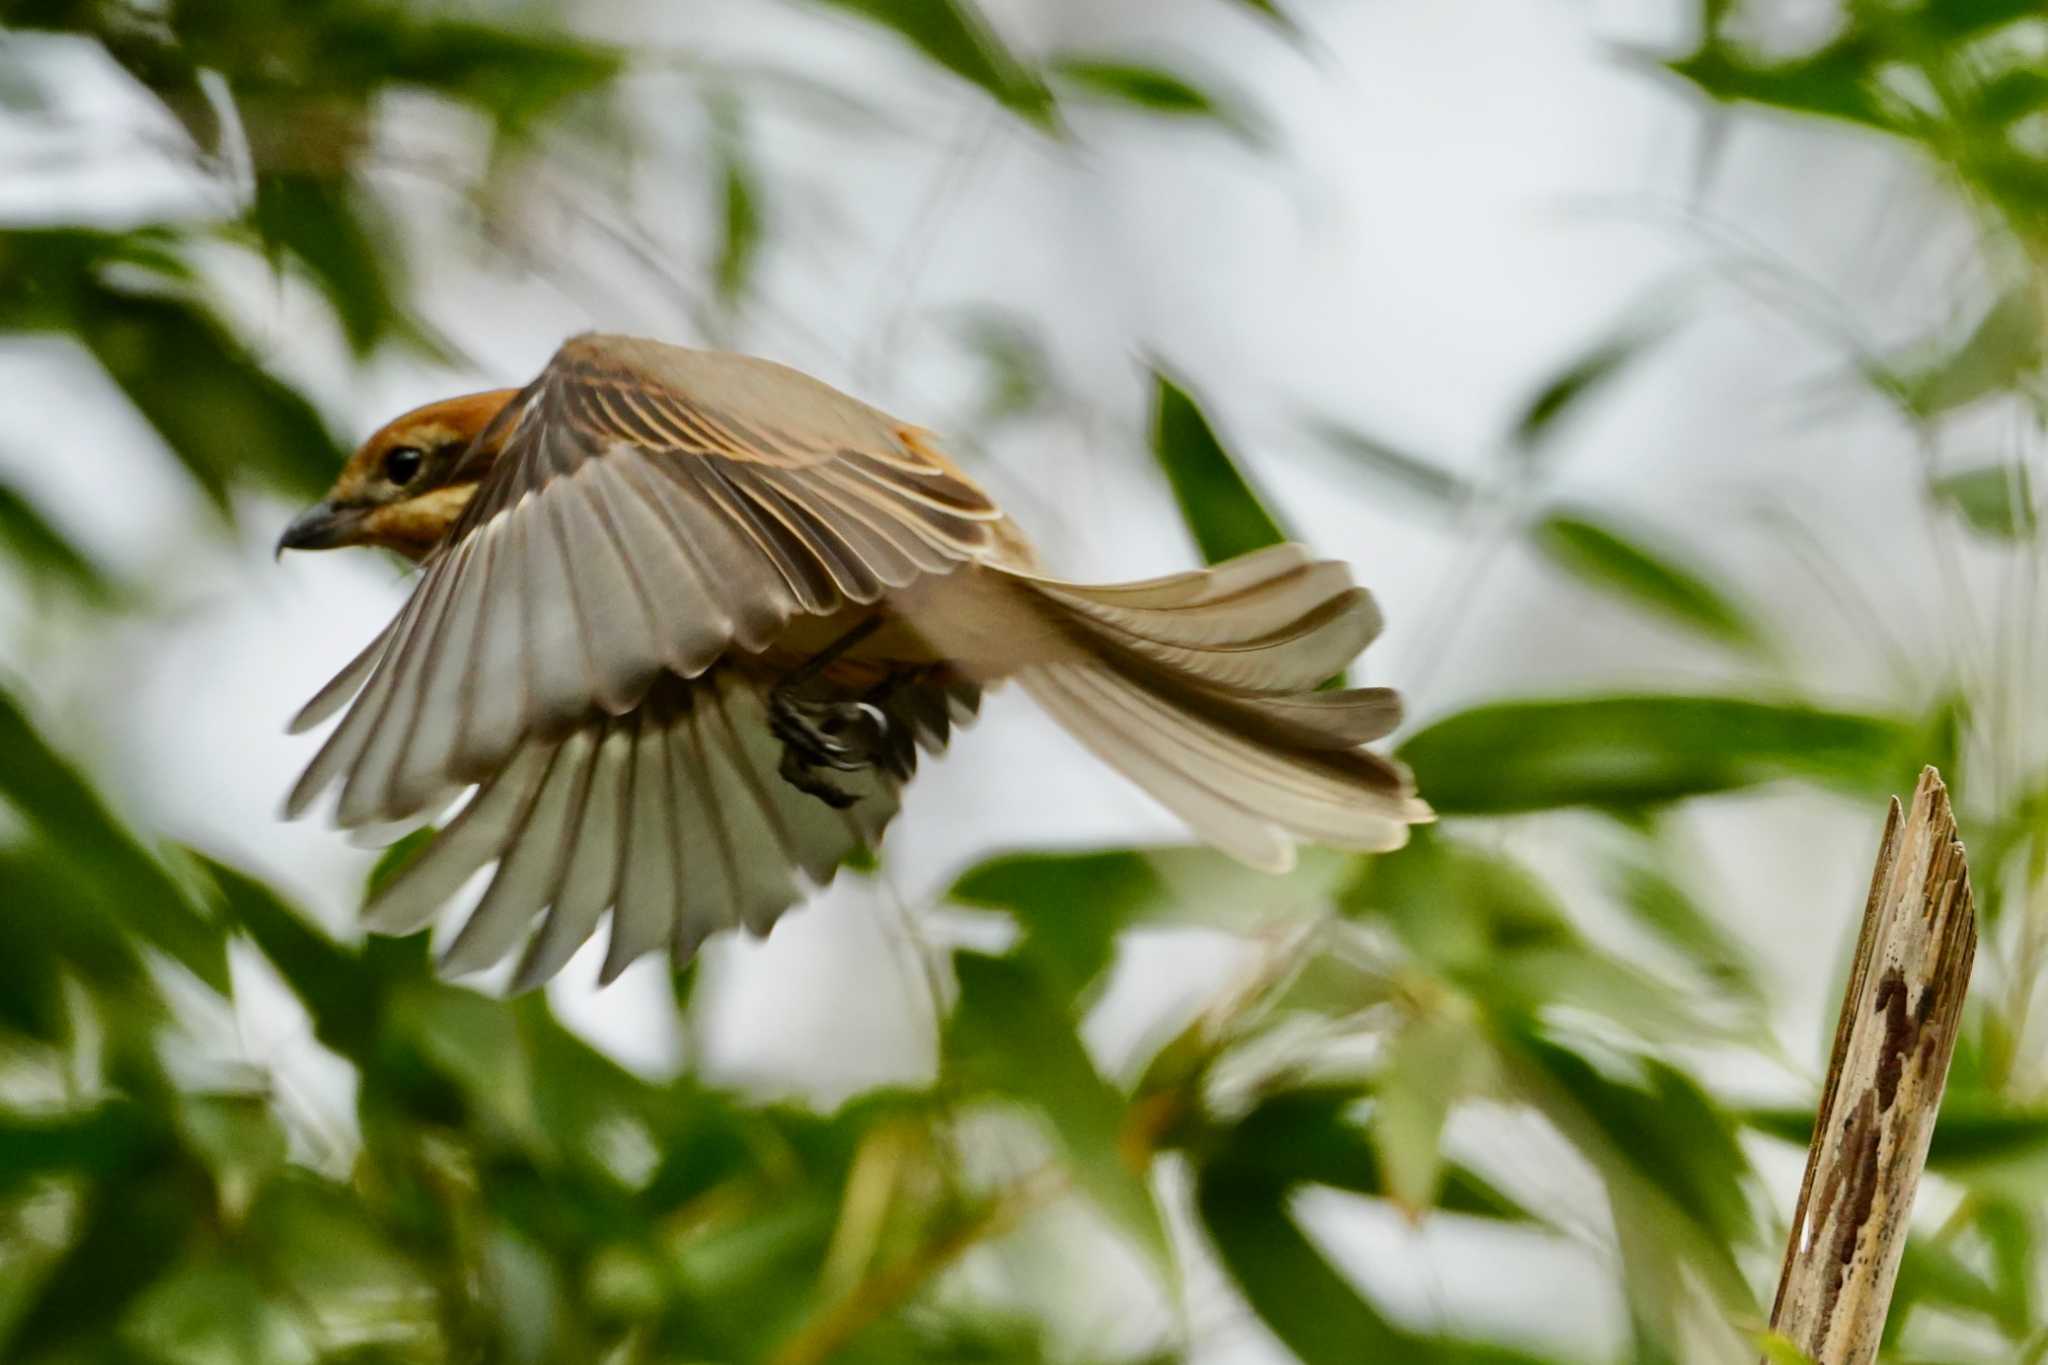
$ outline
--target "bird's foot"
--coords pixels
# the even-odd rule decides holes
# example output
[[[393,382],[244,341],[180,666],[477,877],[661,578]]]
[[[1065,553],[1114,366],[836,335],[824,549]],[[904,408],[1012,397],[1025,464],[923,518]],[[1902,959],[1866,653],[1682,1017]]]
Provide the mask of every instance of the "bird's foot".
[[[844,809],[859,799],[829,778],[824,770],[856,772],[872,767],[886,753],[889,722],[879,707],[861,701],[821,699],[801,696],[780,687],[769,695],[770,730],[785,746],[778,774],[787,782],[837,808]]]

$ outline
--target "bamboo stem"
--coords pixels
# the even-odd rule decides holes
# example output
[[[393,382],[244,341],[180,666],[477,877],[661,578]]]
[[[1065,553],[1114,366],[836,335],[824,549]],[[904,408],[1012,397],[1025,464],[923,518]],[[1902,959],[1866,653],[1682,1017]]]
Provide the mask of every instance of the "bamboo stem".
[[[1944,785],[1932,767],[1924,769],[1907,811],[1892,802],[1847,988],[1771,1320],[1772,1333],[1819,1365],[1867,1365],[1877,1353],[1958,1029],[1976,947],[1976,927],[1966,861]]]

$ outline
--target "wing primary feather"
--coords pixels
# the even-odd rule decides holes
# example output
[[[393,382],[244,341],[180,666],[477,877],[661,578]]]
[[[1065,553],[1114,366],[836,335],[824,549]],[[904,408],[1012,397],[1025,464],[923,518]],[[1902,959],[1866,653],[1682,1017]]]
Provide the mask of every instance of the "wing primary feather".
[[[669,940],[680,882],[676,854],[670,835],[669,813],[676,804],[667,760],[665,726],[673,721],[667,706],[655,703],[634,713],[638,721],[633,749],[631,797],[626,817],[627,833],[619,891],[613,912],[611,938],[599,982],[608,985],[636,958]]]
[[[435,839],[367,904],[362,915],[365,926],[379,933],[400,934],[411,933],[430,923],[437,911],[475,872],[501,853],[509,832],[520,823],[545,771],[548,751],[540,746],[527,746],[492,780],[488,781]]]
[[[332,715],[360,691],[377,664],[393,630],[394,622],[386,625],[367,646],[325,684],[294,716],[288,724],[287,733],[296,735],[310,730]]]
[[[618,886],[624,854],[625,812],[629,809],[634,727],[630,721],[602,721],[567,859],[553,902],[514,974],[512,990],[527,991],[553,977],[595,931]]]
[[[493,877],[481,900],[441,956],[441,970],[453,976],[487,968],[501,959],[526,935],[538,913],[550,902],[568,859],[577,810],[588,782],[595,741],[592,730],[587,727],[572,732],[552,753],[546,772],[514,831],[508,836]]]

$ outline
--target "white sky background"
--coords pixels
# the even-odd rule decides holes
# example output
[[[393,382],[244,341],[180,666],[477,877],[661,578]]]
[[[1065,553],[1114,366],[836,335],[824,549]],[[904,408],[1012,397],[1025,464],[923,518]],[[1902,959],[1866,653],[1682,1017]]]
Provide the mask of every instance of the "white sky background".
[[[672,7],[598,0],[583,9],[592,31],[722,68],[800,71],[885,106],[903,126],[888,132],[748,101],[770,228],[758,308],[729,343],[792,363],[938,430],[971,407],[977,379],[944,327],[960,307],[998,305],[1034,321],[1093,420],[1009,426],[975,464],[1062,570],[1078,577],[1147,576],[1192,563],[1192,550],[1142,452],[1141,350],[1162,356],[1191,383],[1288,522],[1377,590],[1391,627],[1367,658],[1371,679],[1403,686],[1420,721],[1494,694],[1757,682],[1720,655],[1577,588],[1518,548],[1464,589],[1470,551],[1442,527],[1302,435],[1306,417],[1324,414],[1474,473],[1486,467],[1528,394],[1641,306],[1742,248],[1779,257],[1868,335],[1894,339],[1967,312],[1969,239],[1891,148],[1845,134],[1741,120],[1703,171],[1701,106],[1621,49],[1679,50],[1690,37],[1663,0],[1296,0],[1306,54],[1225,3],[1012,0],[992,7],[1019,47],[1174,58],[1271,118],[1273,151],[1121,112],[1076,117],[1077,146],[1054,147],[858,21],[760,0]],[[222,851],[285,887],[339,928],[370,857],[317,823],[277,824],[279,798],[314,745],[282,734],[285,718],[386,619],[407,581],[376,556],[268,555],[288,507],[252,506],[241,545],[194,537],[194,501],[108,386],[60,347],[0,345],[0,468],[111,564],[153,577],[176,610],[98,638],[73,639],[0,584],[0,639],[57,739],[89,763],[138,827]],[[1755,597],[1786,639],[1790,678],[1844,702],[1920,704],[1753,513],[1762,502],[1809,520],[1866,594],[1901,594],[1902,636],[1943,635],[1904,435],[1850,395],[1840,354],[1758,305],[1734,306],[1709,294],[1669,341],[1562,435],[1558,492],[1651,519]],[[1014,697],[997,697],[948,763],[926,769],[889,841],[884,881],[847,880],[762,942],[714,943],[693,1034],[713,1075],[826,1100],[930,1066],[931,1008],[889,894],[919,908],[970,862],[1000,849],[1178,839],[1177,826]],[[706,292],[701,114],[672,81],[649,76],[642,97],[679,107],[632,198],[670,281],[626,257],[535,188],[524,222],[532,245],[581,264],[548,278],[436,254],[425,310],[477,363],[453,375],[395,356],[352,376],[317,307],[259,280],[237,295],[279,367],[309,378],[351,438],[417,401],[527,379],[564,334],[588,326],[704,343],[673,291]],[[1719,802],[1688,826],[1714,905],[1766,961],[1787,1052],[1812,1077],[1881,814],[1789,789]],[[1537,1331],[1567,1354],[1612,1349],[1622,1329],[1609,1266],[1549,1238],[1486,1238],[1443,1224],[1419,1232],[1336,1195],[1312,1201],[1311,1222],[1396,1311]],[[1106,1069],[1231,980],[1232,945],[1187,932],[1143,936],[1088,1031]],[[565,1013],[637,1065],[663,1069],[680,1056],[658,967],[592,994],[598,955],[585,952],[554,990]],[[132,202],[136,178],[68,174],[60,164],[0,188],[0,206]],[[1078,1341],[1140,1345],[1164,1311],[1128,1312],[1125,1280],[1090,1274]],[[1205,1304],[1200,1277],[1192,1292],[1203,1362],[1283,1359],[1256,1328]],[[1586,881],[1569,820],[1514,837],[1567,890]],[[429,178],[391,175],[430,252],[449,199]],[[264,1015],[244,1022],[257,1056],[293,1054],[296,1024]],[[1800,1078],[1720,1070],[1715,1079],[1751,1093],[1794,1094]],[[433,145],[446,129],[397,109],[393,143]]]

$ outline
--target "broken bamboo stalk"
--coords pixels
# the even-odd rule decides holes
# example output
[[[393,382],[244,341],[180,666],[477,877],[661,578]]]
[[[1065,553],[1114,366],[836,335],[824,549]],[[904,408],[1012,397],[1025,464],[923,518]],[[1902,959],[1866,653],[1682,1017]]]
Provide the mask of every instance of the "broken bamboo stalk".
[[[1952,1053],[1976,947],[1976,927],[1966,861],[1944,785],[1935,769],[1924,769],[1907,811],[1894,798],[1881,845],[1814,1129],[1771,1320],[1772,1335],[1819,1365],[1867,1365],[1877,1353]]]

